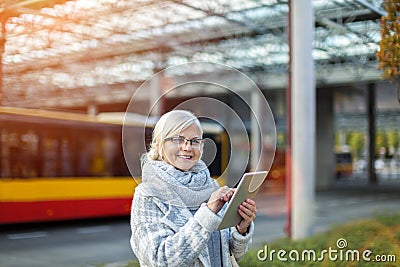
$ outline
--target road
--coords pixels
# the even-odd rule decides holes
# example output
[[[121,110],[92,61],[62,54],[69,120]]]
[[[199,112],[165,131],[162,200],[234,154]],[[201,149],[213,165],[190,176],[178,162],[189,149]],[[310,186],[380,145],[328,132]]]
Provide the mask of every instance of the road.
[[[23,267],[27,266],[32,267],[66,267],[70,266],[76,267],[93,266],[103,263],[126,261],[134,258],[133,254],[130,249],[129,240],[130,231],[129,226],[129,218],[118,218],[118,219],[82,221],[67,223],[61,223],[34,225],[21,227],[12,227],[1,231],[0,236],[0,266],[11,267]]]
[[[129,218],[102,219],[70,222],[12,226],[2,227],[0,231],[0,266],[11,267],[78,267],[99,266],[103,264],[128,261],[135,258],[129,247]],[[355,192],[348,190],[339,190],[318,193],[316,197],[315,216],[315,231],[323,231],[336,224],[362,217],[369,217],[379,212],[400,212],[400,190],[367,190]],[[256,219],[256,224],[254,240],[254,247],[258,247],[263,243],[285,235],[283,230],[286,219],[285,195],[281,193],[268,193],[257,196],[258,215]]]

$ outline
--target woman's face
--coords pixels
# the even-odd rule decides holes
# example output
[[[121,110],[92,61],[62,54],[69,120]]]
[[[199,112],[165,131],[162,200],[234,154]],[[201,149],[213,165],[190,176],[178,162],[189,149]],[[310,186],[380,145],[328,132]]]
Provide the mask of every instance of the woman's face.
[[[178,135],[171,138],[167,138],[164,142],[163,151],[162,150],[163,160],[167,163],[174,166],[174,167],[183,171],[187,171],[193,167],[198,161],[201,157],[203,146],[202,142],[190,142],[185,140],[201,140],[201,134],[199,129],[196,124],[192,124],[184,129]],[[186,139],[178,138],[176,137],[182,137]]]

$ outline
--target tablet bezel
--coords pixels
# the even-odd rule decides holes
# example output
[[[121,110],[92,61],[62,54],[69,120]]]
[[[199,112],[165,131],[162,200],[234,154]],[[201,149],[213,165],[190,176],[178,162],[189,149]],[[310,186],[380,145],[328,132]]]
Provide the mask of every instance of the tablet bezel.
[[[242,202],[249,198],[254,200],[255,197],[261,187],[261,185],[264,181],[268,175],[268,171],[258,171],[254,172],[250,172],[244,173],[232,197],[228,203],[221,222],[218,227],[217,230],[228,228],[239,224],[242,219],[238,212],[238,208]],[[253,185],[254,187],[254,182],[258,182],[257,188],[253,190],[249,190],[249,187]]]

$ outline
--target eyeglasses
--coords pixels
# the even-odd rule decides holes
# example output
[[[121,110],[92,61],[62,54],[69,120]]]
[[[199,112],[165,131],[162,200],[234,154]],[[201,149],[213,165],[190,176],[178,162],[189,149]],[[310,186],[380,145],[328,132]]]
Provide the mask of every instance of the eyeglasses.
[[[176,144],[180,146],[186,145],[186,142],[189,142],[192,147],[195,148],[200,148],[204,141],[205,140],[200,138],[186,139],[186,138],[182,136],[177,136],[179,137],[172,137],[163,139],[166,141],[171,141],[171,142]]]

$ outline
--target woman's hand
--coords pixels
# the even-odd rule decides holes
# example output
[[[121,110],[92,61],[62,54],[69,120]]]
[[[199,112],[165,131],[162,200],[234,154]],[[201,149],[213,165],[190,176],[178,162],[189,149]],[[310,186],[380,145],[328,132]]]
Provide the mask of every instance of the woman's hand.
[[[208,208],[213,212],[216,214],[220,211],[226,202],[230,200],[235,190],[234,188],[230,188],[227,186],[223,186],[211,194],[210,198],[207,203]]]
[[[248,228],[253,220],[255,219],[257,210],[255,201],[254,201],[250,199],[246,199],[239,207],[238,212],[242,218],[241,222],[236,226],[238,232],[242,234],[243,235],[247,233]]]

